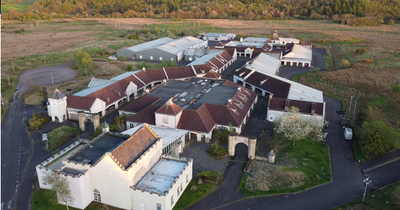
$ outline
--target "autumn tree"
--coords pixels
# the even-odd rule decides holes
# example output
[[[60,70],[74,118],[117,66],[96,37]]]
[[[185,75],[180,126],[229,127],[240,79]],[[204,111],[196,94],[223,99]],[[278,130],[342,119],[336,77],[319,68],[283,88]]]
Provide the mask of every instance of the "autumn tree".
[[[88,70],[89,72],[92,68],[93,70],[93,61],[91,57],[87,52],[83,52],[82,50],[79,50],[75,56],[76,65],[81,72],[85,71],[86,77],[88,74]]]
[[[51,186],[51,189],[55,191],[57,195],[58,200],[63,202],[68,210],[69,210],[69,204],[74,203],[75,199],[72,194],[67,179],[54,172],[47,174],[44,178],[44,179],[47,184]]]

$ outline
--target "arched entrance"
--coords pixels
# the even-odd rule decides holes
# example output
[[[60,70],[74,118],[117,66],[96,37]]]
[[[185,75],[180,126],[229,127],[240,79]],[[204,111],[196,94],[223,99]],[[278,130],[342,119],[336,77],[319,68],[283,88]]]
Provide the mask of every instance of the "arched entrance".
[[[251,160],[255,159],[256,142],[256,138],[250,138],[241,136],[237,136],[231,133],[230,135],[229,133],[228,146],[229,152],[229,156],[235,156],[235,150],[236,144],[241,143],[247,145],[248,149],[248,158]]]

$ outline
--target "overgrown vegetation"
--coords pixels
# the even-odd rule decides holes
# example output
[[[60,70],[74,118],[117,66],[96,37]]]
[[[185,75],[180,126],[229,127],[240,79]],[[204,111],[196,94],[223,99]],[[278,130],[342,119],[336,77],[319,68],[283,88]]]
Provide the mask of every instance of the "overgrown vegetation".
[[[28,122],[29,124],[29,129],[32,130],[40,130],[46,122],[50,121],[50,118],[48,117],[46,117],[41,114],[35,114],[33,111],[32,115],[33,115],[31,119],[30,118]]]
[[[214,183],[216,184],[220,182],[222,177],[219,172],[212,170],[206,170],[208,171],[203,171],[197,174],[196,176],[197,178],[201,178],[203,181],[204,182],[209,182]]]
[[[397,183],[390,186],[384,188],[380,190],[372,192],[368,192],[364,202],[362,202],[362,198],[358,199],[342,205],[331,210],[349,210],[354,209],[354,210],[358,209],[367,210],[376,210],[380,209],[389,210],[396,210],[400,209],[400,183]]]
[[[224,158],[228,156],[228,148],[217,144],[218,143],[212,143],[209,147],[207,151],[208,154],[214,159],[220,159]]]
[[[212,192],[216,189],[217,185],[213,183],[209,183],[197,184],[197,180],[196,179],[192,179],[187,187],[174,207],[173,210],[181,210],[185,209],[196,202]],[[190,187],[194,185],[198,189],[194,191],[190,190]]]
[[[62,145],[68,141],[68,140],[74,136],[78,130],[78,127],[74,127],[62,125],[62,126],[59,127],[53,130],[48,133],[49,146],[49,150],[55,149],[56,148]]]
[[[81,50],[79,50],[75,56],[76,65],[81,75],[85,75],[86,77],[92,73],[93,67],[93,61],[91,57],[88,53]]]
[[[230,131],[228,130],[214,129],[212,133],[212,141],[213,141],[219,144],[227,144],[228,142],[228,138]]]

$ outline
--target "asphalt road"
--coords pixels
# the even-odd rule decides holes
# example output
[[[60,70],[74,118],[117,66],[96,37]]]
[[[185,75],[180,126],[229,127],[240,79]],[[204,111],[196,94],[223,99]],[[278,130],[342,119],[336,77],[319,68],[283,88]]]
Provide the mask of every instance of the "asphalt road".
[[[2,173],[1,198],[3,209],[15,209],[18,204],[17,201],[22,201],[16,198],[19,197],[18,192],[27,187],[22,184],[26,178],[26,175],[29,167],[32,167],[32,162],[30,165],[27,159],[32,158],[34,149],[22,125],[24,121],[32,117],[32,111],[38,113],[45,110],[40,106],[28,106],[24,105],[19,97],[20,96],[29,89],[29,85],[35,84],[42,85],[47,85],[52,84],[51,75],[55,84],[74,79],[77,74],[77,72],[71,69],[72,64],[49,66],[25,71],[20,75],[20,79],[18,82],[17,89],[9,106],[9,109],[1,125],[1,143]],[[27,204],[22,208],[17,209],[27,209]],[[31,190],[23,191],[30,194]],[[30,189],[32,184],[28,185]]]
[[[40,86],[47,85],[56,84],[62,83],[64,81],[68,81],[73,80],[78,73],[70,68],[73,64],[65,64],[61,65],[47,66],[25,71],[21,74],[18,83],[16,92],[14,94],[14,98],[18,93],[20,97],[24,93],[29,90],[29,86],[36,84]],[[53,82],[52,80],[53,77]]]
[[[283,77],[287,79],[291,79],[294,74],[306,73],[310,71],[312,69],[316,67],[318,67],[321,71],[325,70],[325,66],[323,57],[326,53],[327,52],[323,49],[321,49],[313,48],[312,51],[313,60],[312,61],[312,67],[303,67],[287,66],[283,66],[279,74],[279,76]]]

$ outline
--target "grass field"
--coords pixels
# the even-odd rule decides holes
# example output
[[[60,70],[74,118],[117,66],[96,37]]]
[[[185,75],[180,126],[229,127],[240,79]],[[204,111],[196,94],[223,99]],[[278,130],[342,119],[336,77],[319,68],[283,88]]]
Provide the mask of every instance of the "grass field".
[[[21,4],[11,4],[1,5],[1,13],[5,13],[8,12],[8,9],[13,9],[17,12],[22,12],[27,11],[28,6],[32,6],[32,4],[27,4],[23,3]]]
[[[246,196],[256,196],[281,193],[296,192],[331,181],[329,154],[328,148],[324,143],[320,142],[311,143],[311,139],[298,140],[295,147],[293,147],[290,141],[281,142],[278,151],[276,154],[276,161],[273,165],[263,161],[253,161],[249,168],[249,172],[243,175],[240,187]]]
[[[174,207],[173,210],[182,210],[188,207],[193,204],[197,201],[209,194],[216,189],[217,185],[212,183],[204,183],[200,185],[197,184],[197,179],[192,179],[189,184]],[[189,190],[192,185],[195,185],[198,189],[194,191]]]

